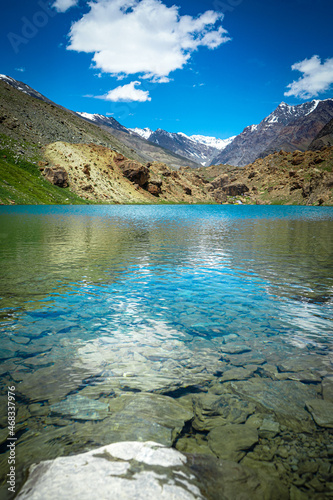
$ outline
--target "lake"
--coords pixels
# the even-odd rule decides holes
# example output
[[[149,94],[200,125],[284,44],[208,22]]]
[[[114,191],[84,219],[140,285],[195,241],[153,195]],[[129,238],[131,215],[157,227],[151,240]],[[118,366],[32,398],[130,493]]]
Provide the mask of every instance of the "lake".
[[[7,387],[15,387],[16,423],[16,482],[21,485],[30,464],[62,455],[79,453],[118,441],[157,441],[186,453],[201,454],[238,463],[260,473],[267,484],[272,481],[292,498],[331,499],[333,482],[330,461],[333,455],[333,207],[203,205],[189,206],[166,206],[44,206],[0,207],[0,305],[1,443],[2,498],[11,498],[6,485],[8,469]]]

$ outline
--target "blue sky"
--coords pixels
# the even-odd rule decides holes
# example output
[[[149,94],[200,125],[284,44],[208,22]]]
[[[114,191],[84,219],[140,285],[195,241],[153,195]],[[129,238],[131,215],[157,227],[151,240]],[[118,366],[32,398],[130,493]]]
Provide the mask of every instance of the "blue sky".
[[[224,138],[240,133],[245,126],[260,122],[266,116],[282,101],[292,104],[298,104],[313,98],[322,99],[333,97],[333,51],[332,34],[333,2],[328,0],[185,0],[94,0],[89,3],[84,0],[13,0],[2,4],[1,29],[1,63],[0,72],[25,82],[54,101],[72,110],[113,116],[128,127],[162,128],[171,132],[183,132],[189,135],[200,134]]]

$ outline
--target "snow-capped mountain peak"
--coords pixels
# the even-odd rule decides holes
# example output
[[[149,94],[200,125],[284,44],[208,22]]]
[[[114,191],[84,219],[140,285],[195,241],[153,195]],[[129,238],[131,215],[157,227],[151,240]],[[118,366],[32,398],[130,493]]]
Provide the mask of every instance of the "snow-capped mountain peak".
[[[314,100],[295,105],[289,105],[282,101],[273,112],[272,112],[258,124],[246,127],[241,134],[236,137],[233,142],[214,158],[212,161],[217,164],[223,163],[238,166],[244,166],[256,160],[257,158],[266,156],[271,153],[279,150],[290,151],[294,151],[298,149],[302,151],[311,143],[320,129],[324,126],[333,115],[333,98],[323,100]]]
[[[141,129],[139,128],[132,128],[128,131],[139,135],[143,138],[168,149],[191,160],[203,165],[209,164],[210,160],[217,152],[221,151],[232,142],[235,136],[225,139],[219,139],[214,137],[199,135],[195,135],[189,136],[181,132],[175,133],[171,133],[159,128],[155,132],[148,128]]]
[[[135,127],[137,128],[133,128],[127,129],[130,131],[135,133],[143,138],[147,140],[149,140],[149,137],[152,135],[153,131],[147,127],[143,129],[139,128]]]
[[[91,120],[89,121],[96,122],[105,121],[111,118],[109,117],[95,113],[94,114],[77,111],[76,110],[76,114],[81,116],[82,118],[86,118],[86,120]]]
[[[221,139],[209,136],[197,135],[188,136],[185,134],[181,132],[177,134],[180,135],[199,144],[204,144],[218,150],[223,150],[226,146],[232,142],[235,137],[235,136],[225,139]]]
[[[285,102],[281,102],[277,108],[261,122],[265,125],[279,124],[286,125],[292,121],[302,117],[308,116],[310,114],[316,109],[319,103],[324,101],[317,100],[313,100],[296,105],[289,105]],[[329,101],[333,99],[328,99],[325,101]]]

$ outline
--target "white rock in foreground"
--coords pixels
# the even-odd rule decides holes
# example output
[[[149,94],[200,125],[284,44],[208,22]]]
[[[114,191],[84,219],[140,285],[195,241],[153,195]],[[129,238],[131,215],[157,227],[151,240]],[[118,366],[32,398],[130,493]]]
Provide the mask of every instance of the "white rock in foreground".
[[[186,463],[186,457],[178,451],[154,442],[118,442],[79,455],[67,457],[59,457],[51,461],[45,461],[31,467],[28,479],[16,499],[43,500],[75,499],[86,500],[134,500],[200,500],[204,498],[197,487],[193,482],[194,476],[183,470]]]

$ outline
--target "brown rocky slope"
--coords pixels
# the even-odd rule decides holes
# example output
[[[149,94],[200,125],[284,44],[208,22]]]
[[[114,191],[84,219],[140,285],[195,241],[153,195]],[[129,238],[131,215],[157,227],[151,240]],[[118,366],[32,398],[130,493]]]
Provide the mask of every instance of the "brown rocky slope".
[[[208,181],[197,175],[196,170],[182,168],[177,171],[170,168],[164,164],[155,162],[144,164],[128,159],[123,155],[103,146],[94,144],[72,144],[64,142],[55,142],[46,147],[44,153],[46,162],[40,162],[40,170],[50,182],[57,183],[60,187],[64,185],[64,180],[69,185],[69,189],[82,198],[95,202],[116,203],[214,203],[214,194],[207,189]]]
[[[327,147],[319,151],[296,151],[287,153],[283,151],[277,152],[244,167],[234,167],[221,165],[198,169],[197,173],[212,184],[214,198],[223,202],[233,203],[238,202],[254,204],[284,204],[307,205],[333,205],[333,147]]]
[[[281,151],[268,156],[244,167],[235,167],[224,165],[198,168],[194,170],[188,167],[184,167],[176,171],[161,163],[156,162],[144,164],[128,159],[123,155],[103,146],[92,144],[73,144],[62,142],[56,142],[47,146],[44,151],[46,162],[39,167],[47,179],[64,187],[68,184],[73,192],[83,198],[94,202],[115,203],[225,203],[270,204],[327,205],[333,205],[333,147],[314,152],[310,151],[288,153]]]

